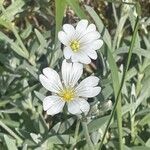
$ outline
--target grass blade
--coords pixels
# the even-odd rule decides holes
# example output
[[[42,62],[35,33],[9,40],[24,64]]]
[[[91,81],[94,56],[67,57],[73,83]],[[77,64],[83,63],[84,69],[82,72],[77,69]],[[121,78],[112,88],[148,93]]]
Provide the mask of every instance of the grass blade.
[[[55,14],[56,12],[55,20],[56,24],[55,37],[55,43],[57,43],[57,35],[59,31],[61,28],[64,15],[64,13],[66,6],[66,1],[64,0],[55,0]]]
[[[101,149],[104,141],[105,137],[110,125],[112,119],[115,113],[116,108],[118,103],[122,88],[124,84],[125,79],[127,71],[128,70],[131,59],[132,54],[132,50],[133,50],[136,39],[137,31],[138,33],[139,23],[139,19],[137,16],[136,23],[134,29],[133,35],[132,37],[131,44],[129,50],[127,62],[125,67],[125,71],[124,71],[122,79],[119,90],[117,96],[114,106],[113,111],[112,109],[111,115],[105,130],[102,140],[99,146],[99,149]]]

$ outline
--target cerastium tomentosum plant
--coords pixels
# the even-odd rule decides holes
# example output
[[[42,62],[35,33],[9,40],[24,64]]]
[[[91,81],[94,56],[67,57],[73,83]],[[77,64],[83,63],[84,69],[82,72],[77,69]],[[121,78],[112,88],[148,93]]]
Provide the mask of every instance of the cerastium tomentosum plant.
[[[89,58],[95,59],[97,58],[97,54],[95,50],[99,49],[102,46],[103,42],[100,38],[100,33],[96,30],[96,26],[93,24],[88,25],[88,21],[83,19],[84,20],[79,21],[75,29],[71,24],[63,24],[63,31],[58,32],[58,37],[61,42],[65,45],[64,52],[64,57],[71,60],[73,62],[67,62],[67,60],[63,61],[61,70],[62,74],[62,81],[57,72],[51,68],[47,68],[43,69],[43,74],[40,74],[39,79],[43,86],[48,90],[52,92],[52,96],[49,96],[44,99],[43,104],[44,110],[50,115],[54,115],[62,111],[65,104],[66,103],[68,107],[68,111],[73,114],[79,114],[83,113],[87,114],[90,108],[90,106],[87,101],[87,98],[95,97],[100,93],[101,89],[98,85],[99,80],[98,77],[92,76],[85,78],[79,85],[78,82],[79,78],[82,76],[83,70],[83,64],[89,64],[92,60]]]
[[[48,90],[52,92],[52,96],[47,96],[43,101],[43,107],[45,111],[46,111],[48,115],[54,115],[62,111],[66,103],[68,108],[68,112],[72,114],[78,115],[82,114],[83,116],[87,115],[90,109],[90,106],[86,99],[97,96],[101,92],[101,88],[102,87],[98,86],[99,78],[94,76],[90,76],[86,78],[78,84],[78,80],[79,80],[83,73],[83,64],[87,64],[91,63],[91,59],[97,59],[97,55],[96,50],[100,49],[104,42],[100,38],[100,33],[96,30],[96,26],[93,24],[88,25],[88,21],[83,19],[84,20],[79,21],[75,29],[71,24],[63,24],[63,31],[58,32],[58,37],[61,42],[65,45],[64,50],[63,49],[65,59],[62,63],[61,72],[61,78],[56,71],[48,67],[43,69],[43,74],[40,74],[39,78],[42,85]],[[87,142],[89,145],[90,149],[94,149],[93,145],[90,138],[86,122],[82,122],[82,124]],[[67,62],[67,60],[71,61],[73,62]]]

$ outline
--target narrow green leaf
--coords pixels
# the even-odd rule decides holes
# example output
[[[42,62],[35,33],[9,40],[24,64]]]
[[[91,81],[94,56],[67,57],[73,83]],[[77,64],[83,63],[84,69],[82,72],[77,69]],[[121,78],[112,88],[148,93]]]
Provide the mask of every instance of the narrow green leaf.
[[[7,146],[7,149],[10,150],[17,150],[17,148],[15,140],[14,140],[6,135],[4,135],[4,139]]]
[[[49,144],[66,144],[71,143],[69,144],[73,143],[74,140],[73,137],[72,137],[69,135],[55,135],[50,137],[43,143],[47,143],[47,147],[49,147]]]
[[[19,67],[22,69],[24,69],[28,71],[34,78],[38,80],[38,76],[37,71],[38,71],[36,67],[35,69],[35,67],[30,65],[29,63],[25,62],[24,62],[22,66]]]
[[[142,118],[138,124],[142,126],[147,125],[145,124],[150,124],[150,113],[148,114]]]
[[[18,43],[22,49],[22,50],[25,54],[26,58],[28,58],[29,57],[29,53],[24,44],[19,34],[18,35],[18,31],[14,25],[12,25],[12,30],[15,36]]]
[[[15,133],[7,126],[2,122],[0,120],[0,126],[4,129],[12,136],[16,139],[18,143],[22,143],[23,142],[21,138]]]
[[[24,51],[11,39],[5,35],[5,34],[0,31],[0,39],[5,41],[10,44],[10,45],[12,49],[13,51],[14,49],[14,53],[15,52],[19,55],[25,58],[29,58],[28,57]]]
[[[88,124],[88,128],[89,132],[92,132],[98,130],[100,127],[101,129],[101,125],[102,127],[105,123],[106,125],[106,122],[109,120],[107,119],[111,116],[104,116],[106,117],[98,118],[92,121]]]
[[[34,30],[39,41],[43,49],[44,48],[47,46],[47,43],[43,35],[36,29]]]

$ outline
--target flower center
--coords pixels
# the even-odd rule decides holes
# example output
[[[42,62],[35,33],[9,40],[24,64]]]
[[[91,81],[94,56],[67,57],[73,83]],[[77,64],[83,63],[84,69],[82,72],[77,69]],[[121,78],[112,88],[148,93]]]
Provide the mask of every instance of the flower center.
[[[68,102],[72,100],[75,96],[75,93],[73,89],[72,88],[68,88],[63,90],[59,93],[59,95],[64,101]]]
[[[76,40],[75,40],[71,41],[71,42],[70,46],[73,52],[78,52],[80,47],[80,43]]]

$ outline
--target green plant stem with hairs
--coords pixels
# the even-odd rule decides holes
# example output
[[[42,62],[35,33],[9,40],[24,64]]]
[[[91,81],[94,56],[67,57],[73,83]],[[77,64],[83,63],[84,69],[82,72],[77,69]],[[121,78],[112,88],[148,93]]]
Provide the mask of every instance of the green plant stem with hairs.
[[[80,119],[77,119],[75,131],[74,138],[74,142],[71,147],[70,150],[73,150],[77,142],[78,138],[79,130],[81,121],[80,123]]]
[[[89,131],[88,130],[87,123],[84,119],[81,123],[82,125],[84,134],[88,145],[89,146],[89,150],[94,150],[94,147],[92,142],[90,138]]]

